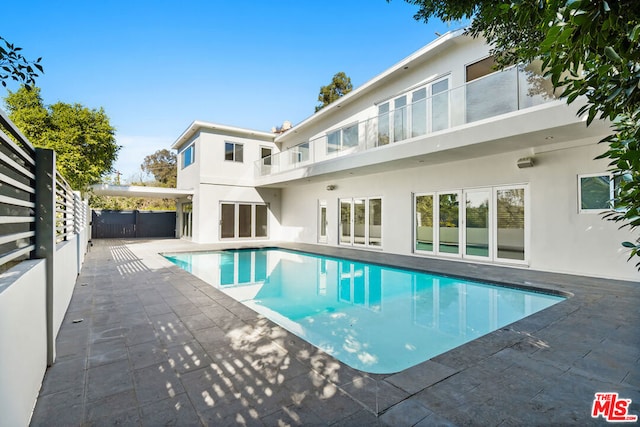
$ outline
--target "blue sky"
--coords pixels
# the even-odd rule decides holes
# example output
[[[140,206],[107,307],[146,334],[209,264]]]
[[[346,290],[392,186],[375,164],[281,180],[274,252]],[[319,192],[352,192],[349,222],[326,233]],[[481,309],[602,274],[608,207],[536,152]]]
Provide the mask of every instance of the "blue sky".
[[[434,20],[427,25],[412,19],[417,8],[400,0],[360,0],[184,1],[115,1],[39,0],[26,2],[13,1],[3,5],[3,20],[0,36],[21,47],[26,58],[35,59],[40,56],[46,73],[36,81],[46,105],[57,102],[80,103],[91,108],[104,108],[116,130],[117,143],[122,146],[116,166],[125,181],[139,177],[143,158],[159,149],[168,148],[194,119],[265,131],[287,120],[297,124],[313,113],[320,87],[328,83],[336,72],[345,71],[356,88],[437,37],[436,33],[455,29]],[[0,97],[6,97],[5,89],[0,89]]]

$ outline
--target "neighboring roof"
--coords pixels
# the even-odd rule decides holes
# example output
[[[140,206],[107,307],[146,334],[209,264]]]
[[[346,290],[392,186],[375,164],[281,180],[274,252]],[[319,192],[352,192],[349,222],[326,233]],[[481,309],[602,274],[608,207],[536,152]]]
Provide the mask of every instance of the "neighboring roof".
[[[136,185],[127,186],[104,184],[96,184],[91,187],[93,191],[96,195],[111,196],[136,197],[157,198],[182,198],[192,196],[195,192],[191,189],[181,189],[158,187],[134,186]]]
[[[355,100],[362,95],[376,89],[387,80],[391,78],[416,64],[424,61],[441,51],[444,46],[453,40],[458,38],[464,34],[464,29],[461,29],[448,32],[438,38],[399,62],[373,78],[356,89],[323,108],[298,124],[292,127],[292,129],[279,135],[275,138],[275,142],[280,142],[294,131],[298,131],[302,128],[306,127],[337,109],[342,107]]]
[[[200,130],[208,130],[232,136],[245,137],[273,142],[275,136],[273,133],[242,128],[196,120],[189,126],[171,146],[172,149],[177,149],[188,141]]]

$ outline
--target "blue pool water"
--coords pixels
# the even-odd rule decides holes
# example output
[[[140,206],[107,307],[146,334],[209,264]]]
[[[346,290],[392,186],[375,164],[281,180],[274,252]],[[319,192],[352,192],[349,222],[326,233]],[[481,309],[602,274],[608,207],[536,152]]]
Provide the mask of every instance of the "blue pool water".
[[[371,373],[394,373],[415,365],[561,301],[561,297],[383,266],[277,249],[262,249],[174,254],[164,254],[166,258],[278,324],[354,368]]]

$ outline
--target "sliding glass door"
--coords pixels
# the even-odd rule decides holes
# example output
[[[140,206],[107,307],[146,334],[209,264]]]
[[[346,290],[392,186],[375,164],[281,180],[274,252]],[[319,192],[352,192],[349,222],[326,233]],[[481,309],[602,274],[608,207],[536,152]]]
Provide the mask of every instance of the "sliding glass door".
[[[451,192],[416,194],[414,198],[414,252],[489,261],[505,261],[511,263],[527,263],[527,188],[524,184],[515,186],[491,187]]]

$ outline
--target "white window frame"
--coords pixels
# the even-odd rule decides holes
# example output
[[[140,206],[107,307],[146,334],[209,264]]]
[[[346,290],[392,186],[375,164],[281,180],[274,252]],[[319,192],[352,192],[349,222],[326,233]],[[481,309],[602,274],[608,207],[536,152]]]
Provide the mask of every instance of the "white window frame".
[[[183,148],[180,152],[181,165],[181,169],[185,169],[195,163],[195,141]],[[187,154],[189,157],[189,161],[187,164]]]
[[[219,201],[219,238],[221,241],[242,240],[262,240],[269,239],[270,223],[270,212],[269,203],[233,201]],[[222,237],[222,228],[223,224],[222,211],[222,205],[234,205],[234,237]],[[240,217],[239,205],[251,205],[251,235],[246,237],[239,237],[240,225],[239,221]],[[267,210],[266,214],[267,226],[267,231],[266,236],[256,236],[256,206],[265,206]]]
[[[531,229],[530,201],[528,183],[499,186],[493,186],[431,192],[413,193],[412,208],[413,241],[412,243],[413,253],[420,255],[435,256],[445,258],[465,259],[470,260],[504,264],[529,265]],[[524,260],[505,258],[499,258],[497,248],[498,239],[497,194],[499,190],[524,189]],[[476,192],[489,192],[490,196],[489,207],[489,257],[466,255],[466,200],[467,194]],[[440,208],[439,202],[441,194],[458,194],[459,200],[459,240],[459,252],[455,254],[440,251]],[[423,196],[431,196],[433,201],[433,251],[417,249],[417,198]]]
[[[230,141],[223,141],[225,142],[224,151],[224,159],[226,162],[243,163],[244,163],[244,156],[245,152],[243,143],[241,143]],[[227,159],[227,154],[226,145],[229,144],[233,145],[233,158],[231,159]],[[237,160],[237,148],[238,146],[242,147],[242,160]]]
[[[614,198],[615,194],[615,184],[614,175],[609,172],[600,173],[580,174],[577,177],[577,204],[579,214],[600,214],[609,211],[613,209],[612,202]],[[599,208],[595,209],[587,208],[582,208],[582,178],[605,177],[606,175],[609,179],[609,183],[610,207],[605,209]]]
[[[353,122],[340,128],[329,131],[326,134],[326,154],[330,155],[342,152],[344,151],[356,149],[360,144],[360,140],[361,136],[360,133],[359,122]],[[344,146],[344,130],[355,127],[357,131],[357,139],[358,143],[354,146]],[[329,136],[338,133],[338,143],[337,148],[330,151],[329,148]]]
[[[351,197],[338,199],[338,216],[339,220],[338,229],[338,245],[345,246],[349,246],[374,249],[383,249],[384,221],[384,216],[383,211],[381,211],[381,220],[380,245],[375,245],[370,243],[370,226],[369,222],[370,212],[370,200],[375,200],[379,198],[382,210],[383,203],[383,196],[371,196],[367,197]],[[355,200],[363,200],[365,207],[364,238],[364,243],[356,243],[354,234],[355,232]],[[350,203],[350,220],[349,224],[350,230],[350,242],[341,242],[342,233],[340,228],[342,224],[341,221],[341,207],[343,202]]]

